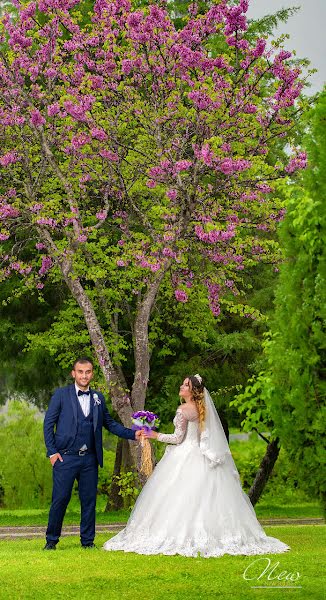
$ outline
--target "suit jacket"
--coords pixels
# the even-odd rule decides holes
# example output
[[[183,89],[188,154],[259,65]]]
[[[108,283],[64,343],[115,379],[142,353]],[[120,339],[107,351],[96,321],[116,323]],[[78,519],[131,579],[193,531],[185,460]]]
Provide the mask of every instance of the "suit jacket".
[[[73,444],[77,433],[77,404],[78,400],[76,393],[75,384],[56,389],[51,399],[44,421],[44,437],[47,450],[47,456],[60,452],[61,453]],[[111,417],[105,404],[105,400],[103,394],[94,390],[90,390],[90,402],[93,402],[93,422],[96,452],[98,463],[103,467],[102,426],[112,433],[122,438],[135,440],[135,432],[131,429],[126,428],[117,422]],[[97,394],[97,403],[94,399],[94,394]]]

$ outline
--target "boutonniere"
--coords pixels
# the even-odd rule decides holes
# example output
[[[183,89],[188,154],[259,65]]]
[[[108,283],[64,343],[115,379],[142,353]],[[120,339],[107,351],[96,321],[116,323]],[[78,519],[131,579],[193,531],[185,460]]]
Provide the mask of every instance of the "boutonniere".
[[[95,393],[94,395],[93,393],[94,405],[94,406],[97,405],[101,405],[101,400],[99,398],[97,393]]]

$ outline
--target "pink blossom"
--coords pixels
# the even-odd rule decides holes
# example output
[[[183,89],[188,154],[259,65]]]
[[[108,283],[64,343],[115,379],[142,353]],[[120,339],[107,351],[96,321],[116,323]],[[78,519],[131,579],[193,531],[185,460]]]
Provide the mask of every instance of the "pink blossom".
[[[15,218],[19,216],[19,210],[13,207],[9,204],[0,204],[0,219],[3,220],[13,218]]]
[[[285,169],[286,172],[290,174],[298,170],[306,168],[307,164],[307,154],[304,152],[300,152],[294,157],[289,161],[289,163]]]
[[[177,197],[177,190],[173,189],[169,189],[168,191],[167,189],[166,195],[170,200],[174,201]]]
[[[14,151],[9,151],[1,157],[0,158],[0,165],[4,167],[8,166],[15,163],[19,160],[17,153]]]
[[[162,252],[163,256],[168,257],[175,258],[176,256],[175,252],[173,252],[171,248],[165,247],[164,247]]]
[[[55,69],[52,67],[45,69],[45,75],[50,79],[54,79],[56,77],[57,73],[56,69]]]
[[[52,266],[52,261],[51,257],[47,256],[43,256],[42,259],[42,264],[40,270],[39,268],[39,273],[40,275],[44,275],[49,271]]]
[[[220,313],[219,295],[221,288],[221,286],[217,284],[207,281],[206,283],[208,291],[209,303],[212,314],[217,317]]]
[[[214,155],[210,149],[209,145],[208,144],[204,144],[201,150],[201,157],[204,163],[208,166],[212,166],[214,157]]]
[[[119,160],[119,158],[117,154],[109,150],[101,149],[99,152],[100,156],[101,156],[112,162],[118,162]]]
[[[272,188],[268,185],[264,183],[260,183],[256,184],[256,189],[257,189],[262,193],[270,193],[272,190]]]
[[[157,186],[157,182],[156,182],[152,180],[147,180],[146,184],[148,188],[155,188]]]
[[[83,234],[79,234],[77,238],[77,239],[80,243],[84,243],[86,242],[88,238],[87,239],[87,235]]]
[[[256,108],[258,107],[253,104],[249,103],[245,105],[242,110],[243,110],[244,113],[248,114],[252,114],[256,113],[258,109]]]
[[[101,141],[103,141],[107,139],[107,135],[105,131],[103,129],[99,128],[92,128],[90,132],[92,137],[97,139]]]
[[[258,58],[263,55],[266,45],[266,40],[262,38],[261,38],[257,40],[256,45],[252,53],[255,58]]]
[[[157,272],[161,267],[160,263],[153,263],[155,264],[150,264],[149,267],[152,272]]]
[[[99,220],[105,220],[107,216],[107,211],[103,210],[96,213],[96,218]]]
[[[46,122],[46,120],[45,119],[37,109],[35,109],[31,111],[31,121],[32,125],[36,127],[44,125]]]
[[[225,174],[232,174],[236,172],[243,171],[250,168],[251,166],[251,162],[247,160],[243,159],[237,159],[225,158],[220,161],[217,168]]]
[[[77,150],[85,145],[90,142],[90,137],[86,134],[82,132],[73,136],[71,140],[71,145],[73,148]]]
[[[35,248],[38,250],[42,250],[46,248],[46,246],[42,243],[39,242],[35,244]]]
[[[47,111],[48,116],[51,117],[57,115],[60,111],[60,106],[58,102],[57,102],[48,106]]]
[[[241,0],[240,4],[237,6],[232,6],[227,10],[226,15],[226,20],[225,35],[227,36],[231,34],[240,30],[245,31],[247,28],[247,21],[246,17],[243,13],[248,9],[248,4],[245,0]]]
[[[192,161],[186,160],[182,160],[175,163],[174,168],[175,172],[179,172],[181,171],[188,170],[192,165]]]
[[[38,284],[37,282],[36,288],[39,289],[39,290],[44,288],[44,284],[40,282]]]
[[[43,217],[38,219],[37,219],[36,223],[40,225],[46,225],[54,229],[55,228],[58,226],[56,219]]]
[[[202,92],[198,91],[192,91],[188,93],[188,97],[192,100],[196,107],[200,110],[204,110],[210,107],[212,103],[212,101],[210,97],[206,94]]]
[[[122,60],[122,72],[127,75],[129,75],[132,70],[134,66],[133,61],[132,61],[129,59],[126,59]]]
[[[281,50],[277,56],[276,54],[275,61],[283,61],[291,57],[292,55],[293,54],[289,51]]]
[[[155,178],[162,176],[164,172],[161,166],[155,166],[150,169],[149,172],[150,177]]]
[[[10,237],[9,233],[0,232],[0,241],[4,241],[6,240]]]
[[[185,303],[188,301],[188,296],[186,292],[180,289],[178,289],[174,291],[175,297],[178,302]]]

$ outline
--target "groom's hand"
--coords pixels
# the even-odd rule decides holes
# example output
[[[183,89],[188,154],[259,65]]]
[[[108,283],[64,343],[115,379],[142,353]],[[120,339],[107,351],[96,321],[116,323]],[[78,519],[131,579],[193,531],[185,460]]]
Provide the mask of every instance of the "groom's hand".
[[[143,429],[141,430],[137,430],[135,433],[135,438],[138,442],[143,434],[144,430]]]
[[[64,462],[63,461],[62,457],[60,453],[57,453],[51,456],[50,457],[51,465],[54,466],[55,462],[58,460],[60,460],[60,462]]]

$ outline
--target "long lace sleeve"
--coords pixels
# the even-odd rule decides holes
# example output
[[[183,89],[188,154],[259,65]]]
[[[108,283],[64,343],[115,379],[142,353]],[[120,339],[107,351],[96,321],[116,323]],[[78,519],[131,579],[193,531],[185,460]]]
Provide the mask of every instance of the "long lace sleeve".
[[[159,441],[169,444],[180,444],[184,438],[187,428],[187,419],[183,413],[181,409],[178,409],[174,420],[175,429],[172,434],[167,434],[159,433],[157,439]]]

